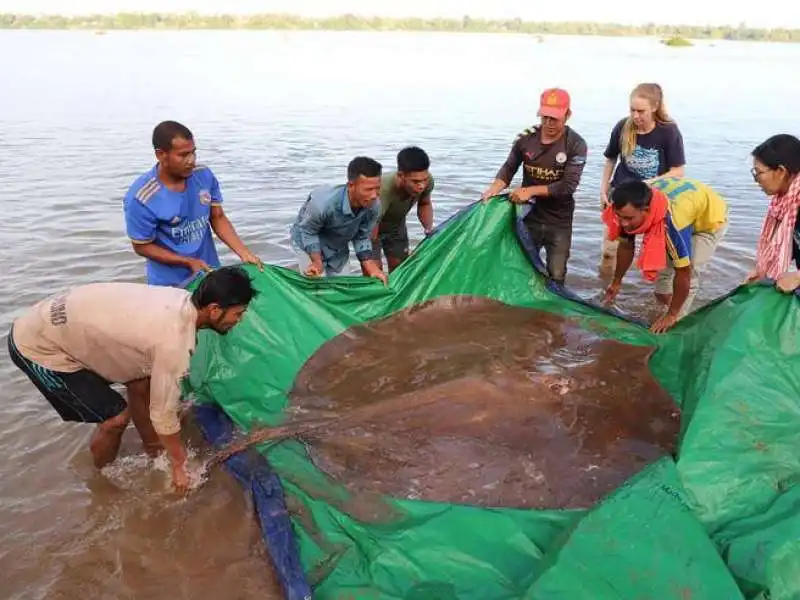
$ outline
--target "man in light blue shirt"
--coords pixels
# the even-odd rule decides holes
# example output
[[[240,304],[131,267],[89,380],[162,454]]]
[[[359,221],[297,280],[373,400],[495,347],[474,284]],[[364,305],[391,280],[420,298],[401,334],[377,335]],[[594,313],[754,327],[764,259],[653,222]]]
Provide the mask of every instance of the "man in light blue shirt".
[[[153,132],[153,142],[157,163],[133,183],[124,197],[123,203],[127,233],[137,254],[146,258],[147,284],[178,287],[194,273],[221,266],[211,230],[244,262],[262,266],[261,261],[242,242],[222,208],[222,196],[218,182],[211,169],[196,164],[196,150],[192,134],[188,128],[174,121],[165,121],[156,126]]]
[[[290,231],[291,244],[297,256],[301,273],[311,277],[340,275],[349,260],[351,242],[362,269],[362,273],[366,276],[377,278],[386,283],[387,279],[379,263],[373,259],[371,233],[378,220],[381,211],[379,199],[382,165],[370,157],[356,157],[349,163],[347,173],[348,183],[329,187],[317,188],[310,193]]]

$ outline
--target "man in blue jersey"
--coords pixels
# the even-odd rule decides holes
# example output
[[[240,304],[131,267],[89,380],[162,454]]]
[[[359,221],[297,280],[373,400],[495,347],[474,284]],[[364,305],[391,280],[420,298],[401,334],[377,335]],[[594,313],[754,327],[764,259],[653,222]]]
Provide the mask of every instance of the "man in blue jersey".
[[[220,263],[212,235],[212,231],[244,262],[263,267],[261,260],[244,245],[222,208],[223,201],[218,181],[212,171],[207,167],[196,164],[196,148],[191,131],[182,124],[172,121],[164,121],[155,127],[152,138],[157,164],[133,183],[124,198],[124,210],[127,233],[137,254],[147,259],[147,283],[151,285],[176,286],[187,280],[193,273],[219,267]]]

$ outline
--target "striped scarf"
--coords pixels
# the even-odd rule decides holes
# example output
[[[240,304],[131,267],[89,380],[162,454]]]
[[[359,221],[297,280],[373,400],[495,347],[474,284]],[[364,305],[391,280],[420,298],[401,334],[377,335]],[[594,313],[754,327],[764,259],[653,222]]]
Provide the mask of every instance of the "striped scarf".
[[[771,279],[776,279],[782,274],[789,270],[793,252],[793,234],[800,205],[800,175],[796,175],[786,193],[774,195],[771,200],[758,243],[756,265],[759,276]]]

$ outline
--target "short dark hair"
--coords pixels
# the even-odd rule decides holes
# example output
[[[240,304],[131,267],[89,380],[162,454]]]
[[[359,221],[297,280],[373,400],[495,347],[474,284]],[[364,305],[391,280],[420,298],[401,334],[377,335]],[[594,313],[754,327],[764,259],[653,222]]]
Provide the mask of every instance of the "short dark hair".
[[[796,137],[789,134],[777,134],[769,138],[756,147],[752,152],[752,156],[758,160],[770,169],[776,169],[783,165],[791,175],[800,173],[800,140]]]
[[[215,303],[224,309],[236,306],[247,306],[258,293],[253,286],[251,278],[243,268],[236,266],[225,266],[206,274],[192,295],[192,302],[197,309],[201,309]]]
[[[175,121],[163,121],[154,128],[152,136],[152,143],[155,150],[161,150],[167,152],[172,149],[172,142],[177,136],[189,140],[193,139],[192,132],[185,126]]]
[[[397,156],[397,168],[398,172],[403,173],[419,172],[428,170],[430,166],[430,161],[426,152],[422,149],[416,146],[409,146],[401,150]]]
[[[359,156],[352,159],[348,165],[347,172],[348,181],[353,182],[360,176],[371,178],[374,177],[380,177],[382,173],[382,165],[377,161],[369,157],[363,156]]]
[[[650,205],[653,193],[649,186],[642,181],[633,180],[622,183],[614,188],[611,195],[611,201],[616,209],[620,209],[628,205],[640,210],[647,209]]]

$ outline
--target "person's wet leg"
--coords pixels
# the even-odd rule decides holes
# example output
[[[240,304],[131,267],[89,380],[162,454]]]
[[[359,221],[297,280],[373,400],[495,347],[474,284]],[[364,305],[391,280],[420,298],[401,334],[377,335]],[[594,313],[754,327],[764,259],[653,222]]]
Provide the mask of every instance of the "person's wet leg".
[[[668,264],[668,266],[661,270],[658,274],[654,289],[654,294],[657,302],[660,308],[666,310],[669,306],[672,300],[673,283],[675,274],[674,268]]]
[[[142,441],[145,451],[150,457],[154,457],[164,450],[162,443],[152,424],[149,414],[150,404],[150,378],[127,382],[128,408],[135,427]]]
[[[386,255],[389,274],[400,266],[409,257],[409,241],[407,228],[404,224],[402,227],[396,227],[388,230],[382,234],[383,253]]]
[[[700,287],[700,281],[703,274],[725,235],[727,231],[727,225],[725,225],[716,232],[710,233],[703,232],[692,235],[692,272],[689,295],[682,309],[680,316],[681,318],[690,312]]]
[[[602,276],[609,276],[613,275],[616,265],[616,258],[619,245],[619,240],[610,241],[608,227],[603,224],[603,238],[601,246],[601,253],[599,265],[599,271]],[[613,188],[609,188],[608,193],[608,198],[613,194]],[[606,209],[601,201],[601,210]]]
[[[544,228],[540,223],[525,218],[524,224],[530,237],[530,241],[532,245],[530,249],[538,260],[541,261],[541,253],[542,249],[545,249],[546,256],[548,254],[546,248],[546,242]],[[545,268],[549,271],[548,267],[545,263]]]
[[[130,421],[130,415],[127,409],[121,413],[97,425],[97,428],[90,441],[90,451],[92,455],[94,463],[97,468],[102,468],[115,460],[119,451],[122,437]]]
[[[567,272],[567,265],[570,254],[571,244],[571,229],[563,228],[553,228],[551,227],[547,233],[545,243],[547,267],[549,273],[552,280],[561,285],[564,285]]]
[[[619,240],[610,241],[608,238],[608,229],[604,225],[604,235],[601,248],[601,256],[599,264],[599,273],[604,276],[612,276],[616,267],[616,260],[619,244]]]
[[[388,270],[390,274],[392,272],[397,268],[404,262],[407,257],[399,256],[387,256],[387,260]]]

